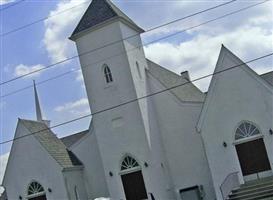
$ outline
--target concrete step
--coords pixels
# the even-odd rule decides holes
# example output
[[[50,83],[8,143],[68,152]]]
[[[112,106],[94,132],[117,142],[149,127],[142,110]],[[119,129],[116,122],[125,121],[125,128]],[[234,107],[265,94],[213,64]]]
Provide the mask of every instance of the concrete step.
[[[258,183],[259,184],[260,183],[273,182],[273,176],[269,176],[271,177],[267,177],[254,180],[250,181],[248,181],[244,184],[242,184],[242,187],[252,185],[254,185]]]
[[[240,188],[237,188],[232,191],[235,192],[239,190],[241,191],[245,190],[249,190],[255,188],[265,187],[273,184],[273,180],[267,180],[265,181],[256,181],[250,184],[251,183],[247,183],[240,186]]]
[[[233,193],[230,195],[231,197],[235,196],[244,195],[257,192],[262,191],[272,190],[273,192],[273,183],[271,185],[257,186],[259,187],[250,188],[241,190],[239,189],[231,192]]]
[[[229,197],[228,200],[243,200],[256,199],[260,199],[266,197],[273,197],[273,189],[269,189],[267,190],[262,190],[255,192],[250,192],[246,194],[232,196],[232,193]]]
[[[273,177],[269,177],[265,178],[248,182],[233,190],[232,191],[227,200],[273,200]]]

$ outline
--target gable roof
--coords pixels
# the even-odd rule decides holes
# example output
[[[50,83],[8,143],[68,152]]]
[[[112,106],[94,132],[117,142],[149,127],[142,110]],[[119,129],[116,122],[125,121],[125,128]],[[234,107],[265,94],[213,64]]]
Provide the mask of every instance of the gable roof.
[[[78,24],[73,32],[71,36],[71,38],[75,35],[81,32],[100,24],[115,18],[121,18],[135,27],[141,32],[144,30],[139,27],[126,15],[109,0],[93,0],[86,11]]]
[[[200,132],[205,118],[205,115],[207,111],[209,106],[209,102],[210,102],[212,97],[214,88],[216,84],[217,78],[219,73],[225,73],[226,70],[229,70],[229,68],[240,68],[247,72],[247,73],[264,86],[269,92],[273,93],[273,85],[271,85],[264,79],[260,76],[238,57],[223,45],[222,45],[215,69],[209,87],[203,106],[197,125],[197,131]],[[234,64],[234,66],[223,66],[223,61],[225,57],[229,57],[228,58],[233,60]]]
[[[67,150],[66,146],[64,145],[60,139],[58,139],[56,135],[47,127],[45,123],[36,121],[21,119],[20,120],[24,126],[28,129],[30,133],[33,133],[34,138],[37,139],[44,148],[57,162],[61,167],[66,168],[82,165],[82,164],[78,159],[72,152]]]
[[[71,147],[71,146],[77,142],[83,137],[87,134],[88,134],[89,130],[90,129],[77,133],[64,137],[60,139],[67,148]]]
[[[269,72],[268,72],[260,75],[260,77],[264,79],[266,81],[273,86],[273,71]]]
[[[177,87],[171,90],[170,91],[177,97],[182,101],[187,102],[203,102],[205,97],[205,94],[200,91],[193,83],[189,82],[190,80],[188,79],[184,76],[180,76],[173,72],[168,70],[165,68],[155,63],[150,60],[146,59],[149,67],[148,72],[162,84],[165,88],[169,88],[174,87],[178,85],[181,85],[181,87]]]

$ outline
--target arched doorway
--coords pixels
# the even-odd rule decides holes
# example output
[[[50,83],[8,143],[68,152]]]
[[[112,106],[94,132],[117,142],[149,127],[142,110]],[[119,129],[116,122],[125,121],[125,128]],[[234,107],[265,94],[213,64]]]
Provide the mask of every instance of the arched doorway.
[[[121,171],[120,173],[123,186],[126,198],[126,200],[137,200],[148,199],[144,181],[140,165],[139,164],[135,159],[130,156],[125,156],[123,160],[122,159],[121,168],[120,166]]]
[[[42,185],[35,181],[34,181],[30,183],[28,187],[27,195],[27,199],[30,200],[47,200],[46,195],[46,193],[43,187],[42,186]]]
[[[257,175],[254,177],[259,178],[259,173],[271,170],[271,168],[267,153],[262,135],[262,134],[258,128],[253,123],[249,122],[244,122],[240,123],[236,130],[235,137],[235,145],[241,168],[243,176]]]

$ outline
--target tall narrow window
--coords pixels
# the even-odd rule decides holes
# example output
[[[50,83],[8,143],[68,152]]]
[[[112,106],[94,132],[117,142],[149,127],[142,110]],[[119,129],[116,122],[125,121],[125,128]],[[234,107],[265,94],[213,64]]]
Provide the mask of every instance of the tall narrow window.
[[[139,64],[140,63],[136,62],[137,71],[138,71],[139,78],[142,78],[140,69]]]
[[[104,74],[106,83],[114,82],[113,81],[113,79],[112,74],[110,68],[106,65],[104,65]]]

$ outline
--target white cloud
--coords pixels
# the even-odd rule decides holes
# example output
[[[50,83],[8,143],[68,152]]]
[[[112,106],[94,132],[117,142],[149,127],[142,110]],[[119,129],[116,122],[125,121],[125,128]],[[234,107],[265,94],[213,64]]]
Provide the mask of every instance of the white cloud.
[[[209,74],[213,72],[217,59],[221,45],[222,44],[226,45],[231,50],[241,58],[246,61],[270,52],[272,51],[272,45],[273,41],[271,33],[259,27],[251,26],[243,26],[235,30],[220,34],[208,34],[205,32],[199,34],[193,37],[193,39],[177,44],[169,43],[169,42],[153,44],[145,48],[146,55],[153,60],[165,66],[178,73],[186,70],[190,70],[190,75],[195,78]],[[205,90],[208,85],[208,79],[204,85],[204,81],[196,84],[200,86]],[[257,69],[266,66],[256,66],[255,68]],[[270,70],[271,65],[268,65],[267,71]],[[257,45],[257,40],[260,43]]]
[[[89,105],[88,100],[87,98],[82,98],[73,102],[69,102],[55,108],[54,111],[64,114],[67,114],[71,116],[71,115],[76,116],[82,116],[90,113]]]
[[[231,49],[236,54],[244,59],[250,59],[264,53],[272,47],[272,5],[271,1],[226,18],[200,27],[187,32],[176,37],[180,41],[174,40],[171,42],[166,41],[153,44],[144,49],[148,57],[177,72],[188,70],[191,72],[191,76],[196,77],[213,71],[219,52],[222,43]],[[211,1],[202,2],[198,1],[181,1],[163,2],[154,1],[142,2],[135,2],[113,1],[119,7],[142,27],[150,28],[191,14],[219,4],[219,2]],[[74,44],[67,39],[76,26],[88,4],[85,4],[75,9],[53,17],[46,21],[44,25],[46,29],[43,40],[50,58],[54,62],[67,58],[73,52],[75,52]],[[256,3],[255,1],[244,2],[236,2],[187,19],[169,26],[163,27],[154,31],[144,35],[144,40],[148,39],[153,40],[158,37],[185,29],[205,21]],[[74,6],[80,4],[77,0],[61,1],[49,15],[54,15],[59,12]],[[82,81],[82,76],[79,72],[76,77],[76,81]],[[259,66],[258,71],[267,71],[260,68],[268,69],[267,67]],[[180,42],[183,38],[187,41]],[[256,41],[260,41],[258,46]],[[202,87],[205,88],[202,82]]]
[[[83,82],[84,78],[83,77],[82,71],[80,69],[78,72],[77,70],[76,80],[82,82]]]
[[[57,4],[56,8],[49,13],[49,16],[54,16],[46,20],[44,24],[45,28],[45,32],[43,42],[46,48],[48,55],[53,63],[65,59],[73,52],[75,52],[75,47],[72,42],[68,40],[68,38],[77,24],[83,14],[85,9],[88,4],[82,4],[82,2],[78,0],[73,0],[67,1],[68,0],[63,0]],[[63,11],[71,8],[76,7],[64,13]],[[60,13],[62,14],[57,14]]]
[[[14,75],[15,77],[22,76],[23,76],[27,74],[41,69],[45,67],[44,66],[40,64],[36,65],[29,66],[22,64],[20,64],[16,66],[14,71]],[[36,77],[40,75],[41,73],[41,71],[39,71],[34,73],[27,76],[25,77],[27,78],[32,77]]]
[[[3,5],[14,2],[16,0],[0,0],[0,5]]]

